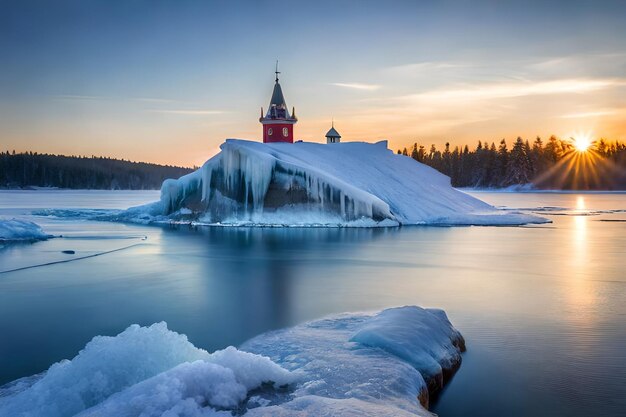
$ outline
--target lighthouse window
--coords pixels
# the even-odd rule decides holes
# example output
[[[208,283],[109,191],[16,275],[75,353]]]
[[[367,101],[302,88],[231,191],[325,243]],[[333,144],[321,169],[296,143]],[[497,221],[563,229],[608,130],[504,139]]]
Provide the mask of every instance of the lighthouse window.
[[[286,128],[283,128],[283,135],[284,137],[288,137],[288,128],[284,127]]]
[[[267,133],[267,134],[271,136],[273,134],[273,130],[272,128],[268,128]]]

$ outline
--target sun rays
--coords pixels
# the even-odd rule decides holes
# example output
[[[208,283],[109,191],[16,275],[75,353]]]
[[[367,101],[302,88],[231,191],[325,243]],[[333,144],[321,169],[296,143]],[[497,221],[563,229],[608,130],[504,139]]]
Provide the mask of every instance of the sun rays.
[[[560,189],[578,189],[582,190],[602,188],[612,183],[612,179],[624,174],[621,167],[601,155],[596,147],[596,143],[590,133],[575,133],[564,145],[562,157],[554,166],[539,177],[534,179],[534,183],[540,186],[543,182],[553,184]]]

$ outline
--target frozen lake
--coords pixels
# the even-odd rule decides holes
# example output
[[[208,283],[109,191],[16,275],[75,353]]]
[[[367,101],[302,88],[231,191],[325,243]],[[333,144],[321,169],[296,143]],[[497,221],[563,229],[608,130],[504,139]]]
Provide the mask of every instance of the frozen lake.
[[[0,215],[35,220],[48,233],[64,236],[46,242],[0,246],[0,384],[45,370],[55,361],[73,357],[95,334],[117,335],[131,323],[146,325],[163,320],[175,331],[187,334],[194,344],[210,351],[241,343],[257,334],[339,312],[378,310],[387,307],[410,304],[442,308],[465,337],[468,348],[459,371],[432,410],[444,417],[474,415],[489,416],[622,415],[626,406],[626,194],[472,193],[491,204],[535,212],[553,220],[552,224],[524,227],[410,227],[386,229],[270,229],[163,227],[98,222],[30,215],[31,211],[46,208],[124,208],[158,199],[158,192],[48,191],[0,191]]]

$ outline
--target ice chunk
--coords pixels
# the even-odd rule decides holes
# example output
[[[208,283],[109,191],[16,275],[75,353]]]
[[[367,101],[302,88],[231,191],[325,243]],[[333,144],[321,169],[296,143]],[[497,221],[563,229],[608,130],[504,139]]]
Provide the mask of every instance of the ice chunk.
[[[299,219],[298,225],[315,225],[374,226],[382,222],[386,224],[431,224],[454,225],[488,224],[507,225],[546,222],[538,216],[502,211],[451,187],[449,178],[433,169],[404,156],[395,154],[382,143],[375,144],[356,142],[329,145],[300,142],[294,144],[276,143],[269,144],[231,139],[221,145],[221,152],[206,162],[200,169],[177,180],[166,180],[162,186],[160,204],[143,207],[153,216],[164,215],[175,217],[184,208],[196,213],[196,218],[210,224],[243,225],[293,225],[293,218]],[[136,210],[127,213],[128,217],[138,214]]]
[[[0,241],[24,241],[43,240],[52,237],[51,235],[45,233],[40,226],[33,222],[19,219],[4,219],[0,218]]]
[[[242,349],[269,356],[275,362],[288,369],[306,375],[294,394],[296,399],[267,408],[250,410],[249,415],[344,415],[369,415],[376,416],[399,415],[430,415],[427,410],[429,395],[441,389],[444,373],[452,376],[460,363],[460,351],[464,349],[462,336],[453,327],[441,310],[425,310],[418,307],[404,307],[386,310],[377,315],[359,314],[341,315],[258,336],[242,345]]]
[[[461,360],[460,352],[465,350],[464,340],[458,331],[452,327],[444,311],[432,309],[428,309],[412,306],[413,307],[394,308],[385,310],[370,320],[361,327],[351,340],[368,346],[380,348],[406,361],[415,367],[429,383],[431,391],[443,388],[444,379],[456,370],[460,364]]]
[[[207,404],[219,407],[235,404],[252,389],[264,382],[274,382],[280,385],[288,384],[292,379],[291,374],[266,358],[230,348],[211,354],[192,345],[185,336],[168,330],[165,323],[158,323],[148,327],[133,325],[115,337],[97,336],[71,361],[66,360],[53,365],[43,376],[29,387],[0,399],[0,415],[15,416],[71,416],[98,404],[106,410],[119,410],[112,414],[105,413],[100,415],[135,415],[145,408],[164,411],[178,407],[192,407],[197,398],[202,397]],[[124,390],[119,397],[111,396]],[[200,387],[194,385],[200,382],[206,386]],[[142,402],[145,397],[151,398],[146,402]]]
[[[247,396],[247,389],[237,381],[232,370],[225,367],[202,361],[197,361],[192,363],[183,363],[170,370],[138,383],[127,389],[112,396],[104,402],[79,414],[80,417],[95,416],[136,417],[161,416],[165,415],[178,416],[197,416],[216,415],[231,416],[230,412],[217,413],[217,408],[233,408]]]

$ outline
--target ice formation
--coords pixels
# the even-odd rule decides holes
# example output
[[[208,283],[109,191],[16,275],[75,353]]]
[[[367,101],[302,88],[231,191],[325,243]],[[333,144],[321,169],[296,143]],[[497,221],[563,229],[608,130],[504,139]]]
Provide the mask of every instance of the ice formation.
[[[362,314],[345,314],[258,336],[242,345],[242,349],[267,356],[286,369],[306,375],[305,382],[300,383],[291,400],[265,408],[250,410],[247,415],[338,415],[373,416],[432,415],[427,410],[430,395],[439,391],[461,363],[461,353],[465,348],[463,338],[450,323],[443,311],[409,306],[384,310],[376,315]]]
[[[14,219],[0,219],[0,242],[5,241],[24,241],[43,240],[52,237],[45,233],[40,226],[33,222],[24,220]]]
[[[441,369],[439,376],[458,366],[463,345],[463,338],[452,326],[442,311],[409,307],[386,310],[378,314],[344,314],[261,335],[245,343],[239,350],[232,347],[211,354],[192,345],[185,336],[168,330],[164,322],[145,327],[134,325],[115,337],[95,337],[73,360],[58,362],[42,375],[22,379],[0,388],[0,415],[16,417],[37,416],[109,416],[126,417],[177,416],[181,417],[212,416],[322,416],[326,415],[381,416],[433,416],[426,409],[429,392],[441,388],[430,383],[439,377],[433,374],[437,363]]]
[[[460,357],[459,352],[465,349],[464,341],[459,332],[451,326],[444,311],[435,309],[426,310],[415,307],[404,307],[385,310],[362,326],[350,340],[368,346],[380,348],[404,360],[417,369],[429,384],[430,391],[436,391],[443,388],[444,381],[460,367]]]
[[[403,224],[480,225],[507,225],[544,222],[541,217],[502,211],[451,187],[449,178],[433,169],[405,156],[395,154],[387,148],[386,141],[373,144],[360,142],[342,143],[330,145],[300,142],[293,144],[278,143],[266,144],[256,142],[230,139],[221,145],[221,152],[206,162],[199,170],[175,180],[166,180],[162,186],[160,202],[132,209],[126,213],[127,217],[158,218],[162,216],[224,225],[327,225],[384,226]]]
[[[265,357],[240,351],[232,347],[211,354],[192,345],[185,336],[168,330],[165,323],[158,323],[148,327],[133,325],[115,337],[96,336],[76,357],[52,365],[41,378],[30,384],[13,384],[10,395],[0,395],[0,416],[47,417],[72,416],[84,410],[84,415],[147,416],[161,416],[169,410],[188,410],[181,415],[194,416],[193,410],[233,407],[245,399],[247,392],[267,382],[283,385],[293,382],[293,375]]]

